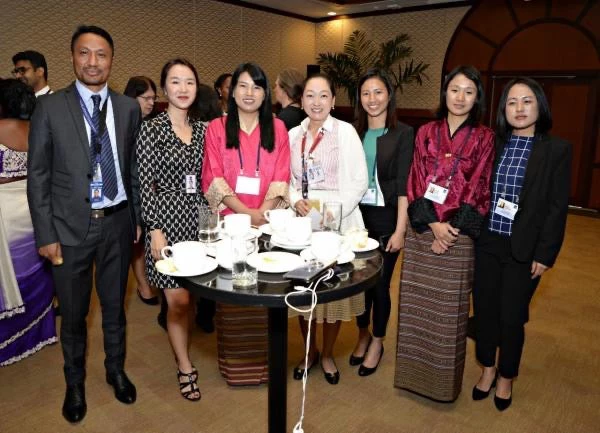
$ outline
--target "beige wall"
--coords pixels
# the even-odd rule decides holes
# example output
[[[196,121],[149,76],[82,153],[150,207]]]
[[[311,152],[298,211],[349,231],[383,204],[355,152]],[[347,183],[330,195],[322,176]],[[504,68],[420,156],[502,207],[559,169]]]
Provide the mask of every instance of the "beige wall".
[[[331,50],[342,50],[344,39],[355,29],[362,29],[375,41],[387,40],[402,31],[411,34],[415,58],[432,64],[429,71],[431,81],[421,88],[409,88],[399,100],[401,107],[430,108],[436,106],[442,62],[449,40],[458,23],[468,8],[456,8],[346,20],[337,20],[319,24],[207,0],[129,0],[125,2],[115,0],[92,2],[81,0],[56,0],[44,2],[24,2],[20,0],[1,0],[3,13],[0,43],[0,76],[8,77],[12,66],[11,57],[16,52],[27,49],[34,49],[43,53],[48,61],[50,85],[56,89],[65,86],[74,79],[70,61],[70,36],[79,23],[92,23],[108,29],[115,41],[115,60],[110,85],[117,90],[122,91],[130,75],[148,75],[158,83],[161,67],[167,59],[176,56],[186,56],[196,65],[202,81],[211,84],[220,73],[231,70],[242,61],[254,61],[262,66],[273,82],[279,70],[288,67],[295,67],[303,71],[308,63],[315,63],[316,53]],[[346,97],[340,97],[337,104],[347,104]]]

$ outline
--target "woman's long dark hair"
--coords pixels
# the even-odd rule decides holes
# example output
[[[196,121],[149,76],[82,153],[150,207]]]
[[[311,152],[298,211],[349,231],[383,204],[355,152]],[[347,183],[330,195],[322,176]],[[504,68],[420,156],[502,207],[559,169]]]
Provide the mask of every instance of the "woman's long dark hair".
[[[271,153],[274,148],[274,134],[273,117],[271,103],[271,92],[267,77],[262,69],[257,65],[253,63],[245,63],[238,66],[232,76],[231,89],[228,102],[228,112],[226,126],[226,147],[238,149],[240,144],[238,135],[240,128],[238,109],[234,96],[235,91],[240,75],[245,72],[249,74],[255,84],[264,89],[264,99],[258,110],[259,114],[259,122],[261,137],[261,147]]]
[[[362,105],[360,96],[363,84],[369,79],[376,78],[383,82],[389,94],[389,98],[387,108],[385,127],[389,130],[394,129],[397,125],[397,121],[395,99],[395,91],[389,76],[384,70],[377,68],[370,68],[360,79],[358,83],[355,114],[357,119],[356,124],[356,128],[358,135],[362,138],[368,129],[368,115]]]
[[[480,72],[475,67],[461,65],[452,70],[446,77],[444,81],[440,95],[440,104],[437,113],[438,119],[445,119],[448,115],[448,109],[446,100],[448,84],[458,75],[462,74],[470,80],[474,82],[477,90],[477,96],[474,104],[469,113],[466,123],[472,126],[478,124],[485,111],[485,92],[483,86]]]
[[[0,118],[8,118],[25,120],[29,120],[32,114],[36,104],[36,98],[34,94],[33,89],[17,79],[0,79]]]
[[[552,127],[553,123],[548,101],[544,92],[540,84],[536,81],[528,77],[517,77],[506,84],[501,95],[499,102],[496,119],[496,134],[504,143],[508,140],[512,134],[513,126],[508,123],[505,111],[509,91],[515,84],[521,84],[530,88],[536,98],[538,107],[538,118],[535,124],[535,135],[539,136],[547,134]]]

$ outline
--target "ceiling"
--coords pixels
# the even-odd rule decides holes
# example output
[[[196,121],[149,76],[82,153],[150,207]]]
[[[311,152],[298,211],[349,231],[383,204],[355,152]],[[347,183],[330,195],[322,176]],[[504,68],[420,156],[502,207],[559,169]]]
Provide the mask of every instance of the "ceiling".
[[[432,7],[439,6],[443,4],[450,5],[457,2],[464,3],[464,1],[458,0],[336,0],[244,0],[235,2],[238,4],[248,3],[262,7],[273,9],[306,17],[310,19],[317,19],[330,18],[327,12],[334,12],[338,15],[363,14],[366,13],[381,13],[398,11],[404,8],[425,7],[429,6]]]

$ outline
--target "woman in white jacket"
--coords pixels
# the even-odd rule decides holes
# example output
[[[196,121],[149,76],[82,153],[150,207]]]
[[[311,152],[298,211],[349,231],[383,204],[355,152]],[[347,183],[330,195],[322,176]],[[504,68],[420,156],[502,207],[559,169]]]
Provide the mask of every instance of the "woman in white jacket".
[[[327,75],[317,74],[305,80],[302,98],[302,106],[308,117],[298,126],[289,131],[291,151],[291,175],[290,202],[299,215],[304,216],[308,214],[312,206],[318,205],[321,211],[325,201],[336,201],[342,203],[341,233],[351,228],[365,228],[358,204],[369,186],[366,162],[361,140],[352,125],[332,117],[330,113],[335,103],[335,89]],[[331,384],[337,384],[339,380],[339,372],[333,358],[333,348],[340,328],[341,320],[349,321],[364,311],[364,295],[360,294],[343,300],[317,305],[314,315],[318,323],[323,323],[323,345],[321,355],[321,366],[326,380]],[[319,353],[316,346],[316,342],[313,337],[309,343],[308,366],[302,361],[294,370],[294,379],[301,380],[305,369],[309,369],[319,361]],[[309,323],[304,317],[299,317],[302,334],[306,338]]]

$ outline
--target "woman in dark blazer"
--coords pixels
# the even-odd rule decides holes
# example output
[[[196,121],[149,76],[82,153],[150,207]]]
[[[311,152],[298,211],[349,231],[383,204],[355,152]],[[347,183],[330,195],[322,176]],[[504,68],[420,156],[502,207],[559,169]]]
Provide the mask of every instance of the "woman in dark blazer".
[[[507,84],[500,98],[497,119],[496,161],[492,181],[492,200],[486,226],[476,243],[475,275],[473,296],[476,325],[476,357],[483,367],[482,376],[472,391],[474,401],[487,398],[492,387],[496,386],[494,402],[498,410],[503,411],[512,403],[512,381],[517,376],[524,342],[524,326],[528,319],[529,303],[543,273],[554,264],[563,241],[568,205],[571,158],[571,145],[565,141],[547,134],[553,124],[547,100],[540,85],[530,78],[517,78]]]
[[[360,208],[370,237],[380,240],[384,262],[382,275],[375,287],[365,292],[365,312],[357,318],[359,333],[358,341],[349,361],[351,365],[360,365],[358,372],[359,376],[367,376],[375,372],[383,353],[383,340],[390,314],[391,304],[389,289],[391,279],[400,250],[403,246],[408,217],[407,212],[406,182],[412,158],[414,135],[413,128],[397,121],[396,114],[394,89],[388,76],[382,69],[371,69],[359,80],[357,114],[357,131],[363,142],[369,173],[369,189],[361,201]],[[372,310],[373,318],[372,337],[368,329]]]

